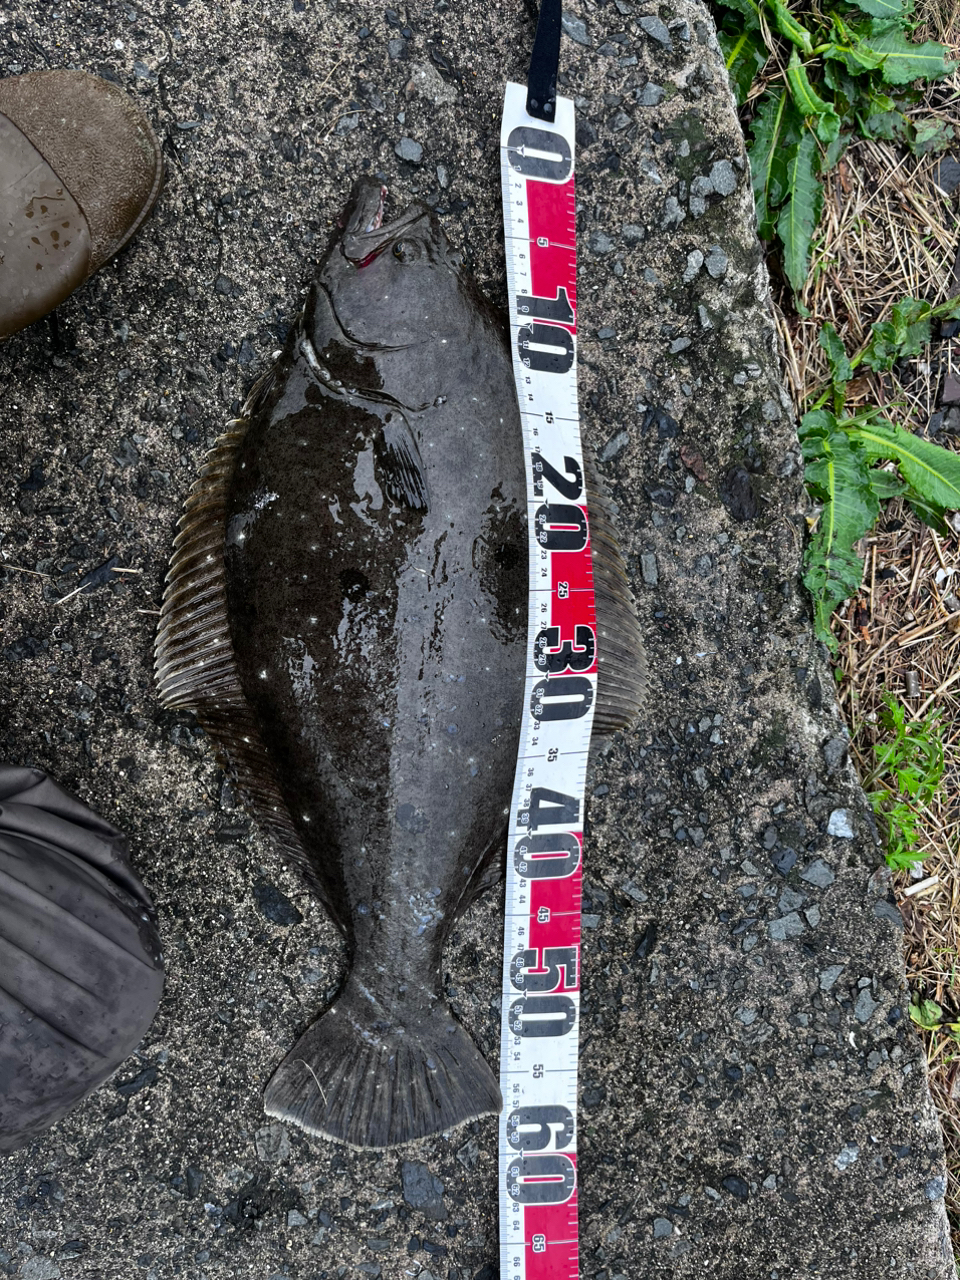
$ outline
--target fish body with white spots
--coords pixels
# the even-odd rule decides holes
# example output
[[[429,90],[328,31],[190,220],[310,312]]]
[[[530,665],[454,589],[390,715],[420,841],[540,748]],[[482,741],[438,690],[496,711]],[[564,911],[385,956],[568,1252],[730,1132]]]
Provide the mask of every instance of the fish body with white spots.
[[[505,324],[465,272],[433,213],[418,203],[384,226],[380,185],[360,183],[284,351],[211,455],[189,500],[169,578],[157,650],[157,677],[165,705],[194,708],[256,815],[306,877],[346,937],[351,965],[342,990],[281,1063],[266,1090],[267,1111],[357,1147],[389,1147],[501,1108],[496,1077],[450,1009],[441,989],[442,948],[456,918],[500,870],[518,747],[526,664],[527,532],[522,439]],[[640,654],[632,603],[616,558],[618,644]],[[625,721],[622,679],[610,729]]]

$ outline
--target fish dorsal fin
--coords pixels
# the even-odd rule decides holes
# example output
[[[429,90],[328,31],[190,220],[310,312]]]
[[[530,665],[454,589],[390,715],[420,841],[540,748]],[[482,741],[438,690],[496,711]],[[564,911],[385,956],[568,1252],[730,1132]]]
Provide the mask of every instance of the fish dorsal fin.
[[[385,415],[382,430],[374,439],[374,451],[378,467],[378,479],[383,489],[394,502],[403,503],[415,510],[426,511],[429,505],[427,483],[423,461],[413,431],[403,414],[395,410]]]
[[[593,745],[619,731],[633,727],[643,709],[647,692],[647,665],[641,629],[610,509],[610,496],[586,442],[584,448],[585,475],[589,514],[597,628],[598,676],[597,700],[593,726]]]
[[[229,627],[224,559],[227,493],[239,449],[246,433],[247,418],[233,420],[208,454],[186,502],[167,579],[155,649],[155,676],[162,705],[169,709],[191,709],[213,742],[216,754],[262,826],[288,859],[299,867],[334,919],[340,919],[312,868],[283,799],[272,763],[259,735],[256,722],[243,691]]]

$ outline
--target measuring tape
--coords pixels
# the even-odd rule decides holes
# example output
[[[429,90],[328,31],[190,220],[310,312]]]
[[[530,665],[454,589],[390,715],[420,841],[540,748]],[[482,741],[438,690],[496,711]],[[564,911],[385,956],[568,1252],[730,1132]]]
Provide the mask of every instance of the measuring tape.
[[[504,1101],[499,1142],[501,1280],[576,1280],[578,1273],[577,1176],[577,1064],[579,1037],[580,925],[584,792],[597,678],[593,581],[578,409],[576,367],[576,276],[573,103],[541,91],[536,103],[532,76],[530,88],[510,82],[506,89],[501,137],[501,164],[511,340],[526,459],[530,570],[526,695],[510,822],[506,887],[500,1083]],[[545,119],[530,116],[529,105],[545,107]]]

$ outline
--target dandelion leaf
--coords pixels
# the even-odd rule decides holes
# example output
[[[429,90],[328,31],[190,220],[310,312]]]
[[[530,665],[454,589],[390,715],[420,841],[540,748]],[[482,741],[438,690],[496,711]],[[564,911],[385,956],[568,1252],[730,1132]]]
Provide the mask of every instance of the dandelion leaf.
[[[769,54],[758,25],[753,30],[749,27],[738,29],[731,23],[718,27],[718,37],[731,83],[738,105],[742,106],[747,100],[751,86],[767,61]]]
[[[920,44],[911,43],[905,36],[902,23],[897,17],[890,20],[873,20],[870,36],[859,44],[866,53],[881,56],[880,74],[887,85],[906,85],[918,79],[932,80],[941,78],[953,70],[957,63],[947,62],[945,46],[931,41]]]
[[[757,4],[752,0],[718,0],[724,8],[737,12],[746,20],[746,24],[750,29],[759,28],[760,24]]]
[[[911,12],[913,8],[913,0],[849,0],[853,4],[863,12],[875,18],[899,18]]]
[[[823,192],[817,178],[819,155],[816,136],[805,129],[801,138],[788,154],[786,166],[788,196],[777,223],[777,231],[784,248],[784,269],[791,286],[799,293],[807,278],[809,248],[822,206]]]
[[[834,326],[829,323],[822,325],[818,338],[819,345],[826,355],[830,369],[832,382],[836,385],[841,385],[849,382],[853,375],[851,365],[842,342]]]
[[[816,635],[832,648],[836,647],[828,624],[834,608],[859,590],[864,567],[853,546],[874,523],[880,510],[880,502],[871,482],[867,461],[833,414],[823,409],[806,413],[801,423],[800,433],[806,468],[805,478],[809,489],[823,504],[821,516],[807,550],[803,582],[813,597]]]
[[[864,456],[872,460],[881,458],[895,460],[908,487],[908,497],[918,499],[918,509],[929,508],[938,513],[960,509],[960,455],[884,420],[855,426],[851,432]]]
[[[787,195],[788,187],[786,157],[789,146],[799,140],[802,122],[788,94],[781,87],[770,91],[757,112],[751,127],[752,141],[749,147],[752,181],[756,205],[759,237],[765,240],[772,239],[776,229],[776,212]]]
[[[876,372],[888,371],[898,359],[919,354],[930,339],[931,331],[930,320],[931,308],[928,303],[907,297],[895,304],[889,320],[871,326],[873,335],[862,357],[863,365]]]
[[[956,134],[954,127],[945,122],[934,119],[915,121],[913,135],[909,143],[912,152],[916,155],[924,155],[929,153],[948,149],[954,141]]]

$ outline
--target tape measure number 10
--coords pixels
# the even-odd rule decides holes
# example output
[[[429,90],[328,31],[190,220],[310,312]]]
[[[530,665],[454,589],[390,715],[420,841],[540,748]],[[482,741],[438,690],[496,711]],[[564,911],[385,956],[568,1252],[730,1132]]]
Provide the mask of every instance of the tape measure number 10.
[[[549,105],[550,120],[531,118],[527,86],[507,84],[501,138],[501,165],[512,349],[526,456],[530,567],[528,650],[525,705],[509,832],[501,1033],[500,1218],[501,1280],[576,1280],[578,1273],[576,1115],[579,1014],[581,873],[584,792],[596,682],[596,635],[591,558],[577,399],[576,360],[576,279],[573,103],[560,97]]]

